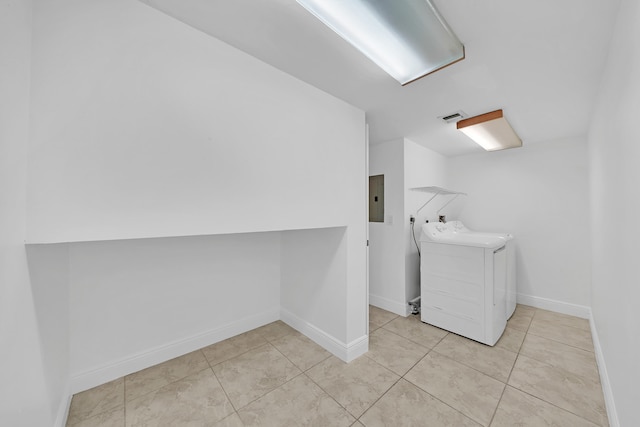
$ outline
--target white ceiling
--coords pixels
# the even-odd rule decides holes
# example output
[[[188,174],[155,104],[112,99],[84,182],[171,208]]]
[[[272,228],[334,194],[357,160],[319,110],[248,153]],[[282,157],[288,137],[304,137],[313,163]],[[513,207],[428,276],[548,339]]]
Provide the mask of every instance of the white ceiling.
[[[373,144],[404,137],[447,156],[483,151],[455,128],[455,124],[446,124],[436,117],[460,110],[471,116],[501,108],[525,145],[586,134],[591,110],[597,92],[619,0],[435,0],[437,8],[465,46],[466,58],[462,61],[403,87],[293,0],[140,0],[162,11],[365,111],[370,128],[370,140]]]

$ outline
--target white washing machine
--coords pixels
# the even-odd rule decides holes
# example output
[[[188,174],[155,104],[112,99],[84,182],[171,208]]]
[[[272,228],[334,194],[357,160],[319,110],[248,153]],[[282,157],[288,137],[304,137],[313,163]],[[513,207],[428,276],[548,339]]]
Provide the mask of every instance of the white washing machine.
[[[500,233],[482,232],[470,231],[461,221],[455,220],[457,221],[448,221],[445,225],[451,229],[453,233],[475,233],[476,235],[493,236],[499,237],[504,239],[506,243],[507,267],[506,316],[508,320],[513,314],[516,307],[517,283],[515,245],[514,235],[510,233]]]
[[[491,346],[495,345],[505,329],[507,318],[507,263],[506,238],[493,234],[462,231],[461,224],[427,223],[422,226],[421,240],[421,321],[428,323]]]

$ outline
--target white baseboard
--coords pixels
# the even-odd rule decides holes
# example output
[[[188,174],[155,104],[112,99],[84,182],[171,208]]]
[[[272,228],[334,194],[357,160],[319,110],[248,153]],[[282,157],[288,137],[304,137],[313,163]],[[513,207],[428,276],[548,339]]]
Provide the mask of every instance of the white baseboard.
[[[518,293],[517,296],[517,303],[560,313],[578,317],[586,319],[590,318],[591,309],[587,306],[580,305],[539,297]]]
[[[272,322],[279,319],[279,308],[275,308],[232,322],[209,331],[178,340],[135,354],[110,362],[98,367],[71,375],[70,388],[72,394],[86,390],[157,364],[188,353]]]
[[[350,362],[368,351],[368,336],[366,335],[355,340],[347,344],[311,324],[285,309],[281,308],[280,313],[281,320],[300,332],[319,345],[337,357],[346,362]]]
[[[61,400],[54,423],[54,427],[65,427],[67,420],[70,406],[71,402],[72,394],[68,383],[63,393],[63,397]]]
[[[382,297],[373,294],[369,294],[369,304],[401,316],[406,317],[411,313],[411,309],[407,302],[399,302]]]
[[[592,313],[590,313],[589,319],[597,364],[604,396],[608,419],[610,427],[620,427],[620,423],[618,417],[612,390],[601,346]]]

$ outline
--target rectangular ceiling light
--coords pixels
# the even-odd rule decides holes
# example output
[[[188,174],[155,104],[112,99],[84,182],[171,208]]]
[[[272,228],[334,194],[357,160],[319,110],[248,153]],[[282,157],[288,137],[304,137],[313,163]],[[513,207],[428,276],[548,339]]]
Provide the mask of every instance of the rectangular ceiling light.
[[[390,0],[386,1],[374,0],[296,0],[304,7],[330,28],[363,53],[390,75],[404,85],[453,63],[464,59],[464,47],[440,15],[430,0]]]
[[[463,120],[457,122],[457,129],[461,131],[487,151],[494,151],[511,148],[522,147],[522,142],[504,116],[502,110],[498,110]]]

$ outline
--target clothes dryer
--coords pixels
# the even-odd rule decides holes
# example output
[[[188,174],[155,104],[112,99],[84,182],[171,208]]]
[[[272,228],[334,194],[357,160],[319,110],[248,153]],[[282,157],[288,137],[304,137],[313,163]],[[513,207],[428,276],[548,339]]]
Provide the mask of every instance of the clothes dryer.
[[[506,240],[499,236],[480,233],[453,231],[454,226],[441,223],[427,223],[422,226],[421,235],[421,316],[422,321],[491,346],[495,345],[505,329],[507,317],[507,267]]]

